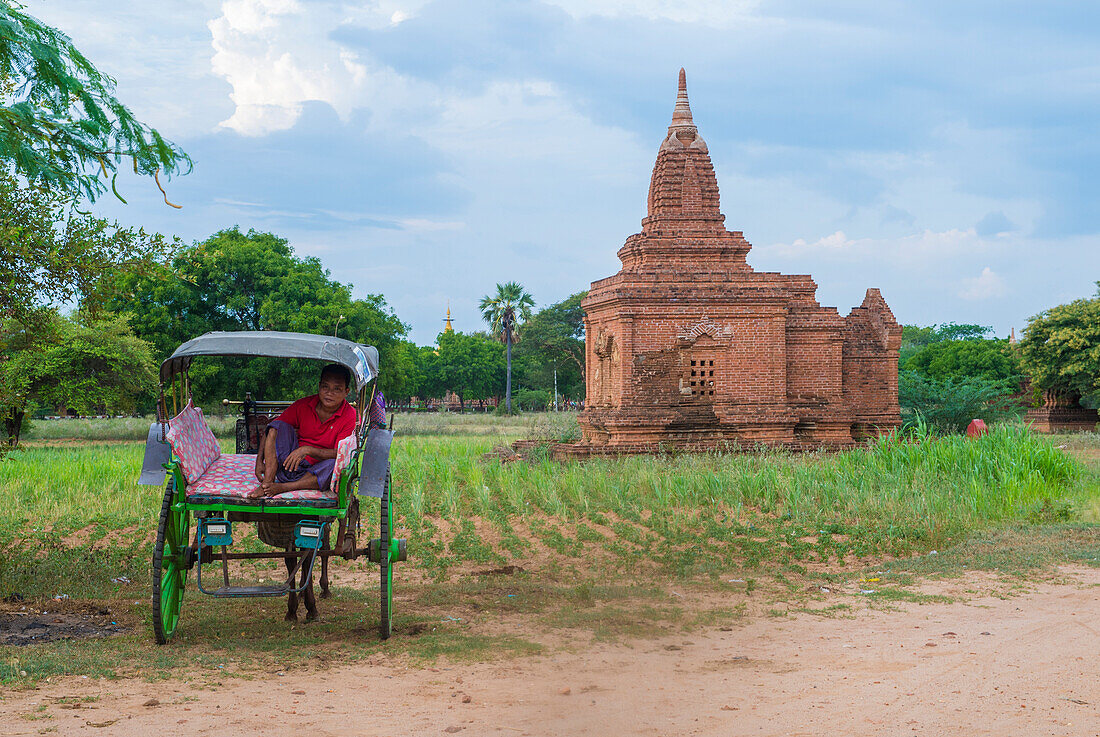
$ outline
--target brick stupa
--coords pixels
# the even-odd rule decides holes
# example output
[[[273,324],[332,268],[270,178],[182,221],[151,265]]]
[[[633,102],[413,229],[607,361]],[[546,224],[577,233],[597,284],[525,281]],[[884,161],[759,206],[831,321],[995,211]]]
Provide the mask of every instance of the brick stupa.
[[[659,149],[649,188],[647,213],[640,233],[630,236],[618,253],[623,266],[619,274],[594,282],[582,305],[586,313],[586,404],[579,420],[583,435],[580,443],[555,449],[558,456],[647,452],[664,449],[700,450],[728,445],[748,447],[758,444],[798,448],[843,447],[900,424],[897,363],[902,331],[878,289],[868,289],[864,301],[846,317],[817,303],[813,278],[753,271],[746,259],[751,247],[740,231],[726,231],[720,208],[718,187],[708,148],[692,120],[684,70],[680,71],[678,96],[669,130]]]

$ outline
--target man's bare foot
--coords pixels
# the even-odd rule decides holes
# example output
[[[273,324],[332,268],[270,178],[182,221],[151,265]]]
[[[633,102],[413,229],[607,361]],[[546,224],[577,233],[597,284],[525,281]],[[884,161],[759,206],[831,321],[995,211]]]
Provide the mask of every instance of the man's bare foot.
[[[273,496],[290,490],[291,484],[285,483],[272,483],[263,485],[267,489],[265,496]]]
[[[262,482],[248,494],[248,498],[260,498],[269,496],[279,492],[272,491],[272,487],[276,486],[276,484],[269,482]]]

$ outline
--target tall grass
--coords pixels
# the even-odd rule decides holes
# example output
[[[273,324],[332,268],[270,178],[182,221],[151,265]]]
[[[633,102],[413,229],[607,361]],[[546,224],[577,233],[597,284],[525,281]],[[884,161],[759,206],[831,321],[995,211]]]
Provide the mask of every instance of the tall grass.
[[[791,454],[777,451],[752,454],[703,454],[662,457],[645,456],[563,463],[543,459],[508,463],[482,459],[499,440],[491,436],[399,436],[394,445],[395,496],[400,513],[449,517],[540,513],[572,520],[601,512],[688,515],[755,512],[814,523],[835,520],[934,526],[1021,518],[1052,504],[1075,504],[1100,493],[1090,488],[1095,476],[1044,438],[1017,427],[999,427],[983,438],[921,436],[906,442],[884,437],[868,447],[832,454]],[[139,444],[91,444],[80,446],[29,447],[14,451],[0,466],[0,525],[21,528],[28,524],[75,529],[100,520],[125,524],[152,520],[161,491],[136,485],[143,447]]]
[[[15,449],[0,465],[0,529],[51,528],[65,534],[93,523],[102,522],[122,527],[141,522],[151,523],[159,508],[163,488],[136,485],[142,457],[142,444],[87,444],[77,448],[69,446],[52,446]]]
[[[12,593],[79,596],[113,589],[109,579],[124,576],[141,581],[147,573],[163,488],[136,485],[143,445],[98,443],[80,447],[50,446],[14,449],[0,464],[0,592],[7,596]]]
[[[537,413],[509,416],[440,412],[436,413],[402,413],[395,416],[393,425],[400,435],[408,437],[426,435],[461,436],[495,436],[500,440],[524,437],[537,437],[542,439],[569,440],[576,437],[576,413]],[[75,440],[93,441],[106,440],[145,440],[153,416],[139,418],[33,420],[23,438],[28,441]],[[205,418],[218,438],[233,438],[237,416],[208,413]]]
[[[559,463],[544,459],[513,463],[478,462],[479,453],[489,450],[490,442],[468,438],[451,440],[412,438],[396,444],[395,477],[402,494],[414,493],[420,513],[448,516],[481,514],[488,495],[498,513],[510,515],[538,512],[566,519],[579,519],[596,510],[636,515],[644,512],[683,517],[720,513],[742,515],[746,510],[816,524],[832,521],[933,527],[963,525],[1022,517],[1054,504],[1074,504],[1088,494],[1075,482],[1085,469],[1046,440],[1019,428],[998,428],[983,438],[919,436],[908,442],[885,438],[868,447],[832,454],[795,455],[777,451],[754,454],[705,454],[660,458],[595,459],[581,463]]]
[[[394,428],[401,436],[408,437],[428,435],[463,436],[496,436],[500,439],[527,437],[536,437],[556,440],[569,435],[568,426],[576,427],[576,412],[551,413],[545,412],[512,415],[468,414],[445,412],[428,413],[399,413],[394,418]],[[556,428],[551,437],[547,433],[549,428]]]
[[[56,440],[109,441],[115,440],[144,441],[154,417],[150,415],[145,417],[96,419],[31,420],[29,430],[24,433],[22,439],[27,441]],[[236,416],[207,414],[207,421],[216,436],[220,438],[232,437],[235,431]]]
[[[399,434],[392,453],[397,519],[410,541],[410,565],[439,570],[459,561],[522,555],[533,536],[564,556],[577,556],[583,542],[615,553],[626,566],[648,561],[681,572],[698,571],[698,565],[727,566],[758,562],[780,555],[797,558],[814,546],[806,540],[821,537],[818,556],[896,554],[941,545],[970,531],[1010,522],[1086,519],[1100,507],[1100,473],[1057,449],[1050,440],[1019,427],[1000,427],[981,439],[921,435],[902,442],[896,436],[841,453],[799,455],[781,452],[640,457],[561,463],[542,458],[511,462],[483,458],[501,439],[500,435]],[[23,447],[0,463],[0,588],[61,586],[66,580],[91,589],[120,574],[145,576],[162,490],[136,485],[143,447],[138,443]],[[491,523],[502,537],[493,550],[467,523],[476,517]],[[62,543],[63,537],[82,529],[76,542]]]

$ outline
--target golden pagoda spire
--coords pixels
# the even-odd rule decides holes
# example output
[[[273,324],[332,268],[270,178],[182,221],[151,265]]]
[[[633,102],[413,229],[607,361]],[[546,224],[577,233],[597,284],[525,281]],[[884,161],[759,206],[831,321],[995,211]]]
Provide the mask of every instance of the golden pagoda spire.
[[[449,300],[446,312],[445,325],[444,332],[447,333],[453,332],[451,313],[449,306]]]

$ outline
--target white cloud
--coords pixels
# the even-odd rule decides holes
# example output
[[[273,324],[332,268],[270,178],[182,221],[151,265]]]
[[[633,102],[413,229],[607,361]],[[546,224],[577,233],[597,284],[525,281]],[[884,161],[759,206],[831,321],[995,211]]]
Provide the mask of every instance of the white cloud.
[[[452,231],[461,230],[466,227],[466,223],[459,221],[439,221],[421,218],[404,218],[396,221],[407,230],[424,232],[447,231]]]
[[[1008,292],[1004,279],[986,266],[978,277],[962,280],[962,287],[957,295],[963,299],[975,301],[1005,296]]]
[[[373,128],[393,130],[407,127],[407,119],[434,107],[440,93],[434,86],[399,75],[391,68],[375,64],[330,38],[332,32],[345,24],[376,28],[395,25],[413,16],[424,3],[420,0],[401,2],[384,1],[365,6],[350,4],[306,4],[293,0],[223,0],[220,15],[207,23],[215,53],[211,60],[213,71],[232,86],[230,97],[235,107],[233,114],[219,125],[253,137],[292,128],[301,116],[304,103],[315,101],[329,104],[343,120],[358,108],[369,109]]]
[[[226,0],[222,7],[224,21],[235,31],[246,34],[258,34],[278,26],[278,17],[282,15],[302,13],[302,9],[295,0]]]
[[[811,242],[800,238],[788,244],[774,244],[764,248],[782,257],[791,258],[812,255],[827,256],[831,255],[862,259],[872,255],[899,258],[925,260],[967,253],[988,248],[988,244],[978,237],[974,228],[939,231],[927,230],[900,238],[866,238],[852,239],[840,230]]]
[[[573,199],[556,185],[563,178],[583,180],[595,188],[644,180],[645,173],[624,169],[620,162],[634,160],[645,166],[654,153],[623,128],[594,123],[557,84],[537,77],[491,82],[474,92],[404,76],[332,40],[331,33],[346,21],[367,26],[366,12],[373,24],[399,22],[416,13],[422,3],[414,2],[381,4],[368,10],[350,5],[307,6],[297,0],[224,0],[221,15],[209,23],[214,49],[213,66],[231,85],[235,112],[221,124],[249,137],[293,128],[308,101],[327,102],[345,121],[354,110],[369,111],[364,135],[402,133],[416,137],[447,156],[463,187],[481,192],[503,180],[513,184],[485,207],[499,207],[509,201],[521,209],[542,198],[557,198],[560,204]],[[535,166],[545,173],[537,179],[530,174]],[[416,229],[432,228],[425,222],[414,224]]]
[[[635,16],[651,19],[659,19],[690,23],[702,22],[720,25],[728,25],[749,15],[759,4],[759,0],[546,0],[550,4],[557,5],[574,17],[602,16],[609,17]]]
[[[857,242],[847,238],[843,231],[837,231],[832,234],[824,237],[811,244],[802,239],[796,239],[790,246],[792,250],[810,250],[814,249],[837,250],[853,246]]]
[[[231,98],[235,105],[234,114],[220,124],[244,135],[262,135],[292,127],[300,116],[304,101],[321,101],[330,105],[344,118],[361,98],[367,82],[366,70],[355,55],[327,39],[327,35],[341,20],[340,8],[312,5],[306,7],[293,0],[225,0],[222,5],[222,15],[208,22],[214,54],[211,60],[213,70],[232,86]]]

